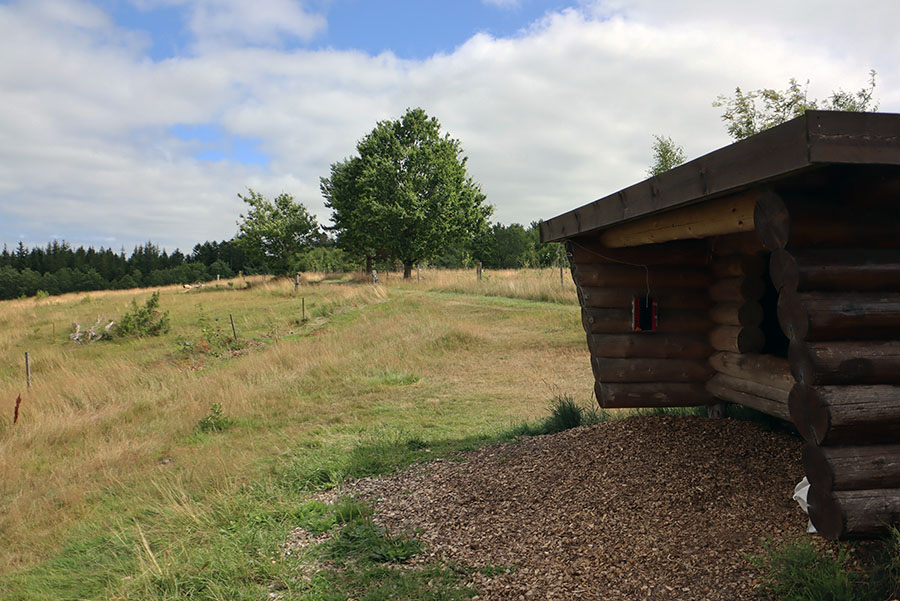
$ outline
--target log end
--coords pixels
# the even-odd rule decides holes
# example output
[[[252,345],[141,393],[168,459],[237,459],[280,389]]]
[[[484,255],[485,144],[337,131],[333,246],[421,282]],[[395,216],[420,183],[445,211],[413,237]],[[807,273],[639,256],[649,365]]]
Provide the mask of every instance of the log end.
[[[846,518],[840,505],[828,490],[810,485],[808,497],[808,507],[810,519],[820,535],[831,540],[838,540],[846,534]]]

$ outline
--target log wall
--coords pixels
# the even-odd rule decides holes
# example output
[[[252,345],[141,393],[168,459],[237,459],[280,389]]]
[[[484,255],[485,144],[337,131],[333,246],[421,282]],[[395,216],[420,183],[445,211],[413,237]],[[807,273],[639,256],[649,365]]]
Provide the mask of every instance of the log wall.
[[[611,248],[596,238],[576,238],[568,241],[567,247],[582,309],[582,319],[590,351],[597,399],[603,408],[673,407],[711,404],[716,400],[704,385],[713,373],[707,357],[713,352],[710,334],[716,324],[711,314],[710,288],[714,280],[707,241],[682,241],[623,248]],[[658,329],[652,332],[634,332],[633,327],[632,298],[648,296],[658,299]],[[732,320],[751,319],[753,309],[729,305],[726,311]]]
[[[700,205],[674,228],[664,228],[667,220],[619,228],[606,236],[584,236],[567,240],[573,277],[577,286],[599,404],[607,408],[698,406],[732,401],[793,422],[806,441],[802,463],[810,482],[810,517],[821,534],[832,539],[874,535],[900,522],[900,208],[871,191],[880,202],[870,206],[857,198],[841,198],[855,189],[842,178],[840,186],[795,188],[791,193],[762,187],[741,195],[741,208],[753,198],[752,220],[736,210],[740,227],[717,226],[711,238],[654,243],[656,232],[665,229],[667,238],[697,236],[694,213],[705,214]],[[658,329],[653,332],[633,332],[632,298],[650,295],[658,300]],[[847,208],[855,202],[867,210]],[[727,198],[714,206],[730,206]],[[749,221],[754,231],[744,231]]]
[[[788,336],[791,373],[796,382],[788,393],[788,414],[806,441],[802,464],[810,482],[809,509],[813,524],[822,535],[834,539],[876,535],[900,521],[900,287],[900,217],[895,207],[883,206],[876,210],[856,210],[825,192],[817,199],[768,194],[755,208],[755,230],[770,252],[770,278],[778,290],[777,314],[782,331]]]

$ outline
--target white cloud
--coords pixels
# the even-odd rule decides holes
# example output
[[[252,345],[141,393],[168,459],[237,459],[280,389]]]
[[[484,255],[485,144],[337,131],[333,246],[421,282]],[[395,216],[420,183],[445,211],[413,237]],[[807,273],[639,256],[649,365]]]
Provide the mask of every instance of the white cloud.
[[[893,31],[900,8],[885,7],[882,20],[861,17],[863,26],[819,3],[803,3],[817,17],[799,21],[787,7],[783,21],[744,17],[712,3],[670,11],[668,3],[632,2],[625,8],[608,3],[553,14],[512,40],[477,35],[452,52],[421,61],[401,60],[391,54],[249,48],[215,42],[237,28],[244,8],[233,2],[201,14],[207,0],[191,2],[191,25],[205,32],[207,43],[195,56],[153,62],[141,57],[139,40],[113,26],[103,13],[83,3],[34,1],[0,6],[0,146],[0,236],[9,240],[23,229],[27,243],[44,243],[52,232],[65,232],[74,244],[112,238],[127,247],[149,238],[172,248],[233,235],[241,204],[235,195],[250,186],[268,195],[290,191],[325,222],[328,215],[318,192],[318,178],[328,173],[329,164],[352,153],[357,140],[371,130],[377,120],[398,117],[407,107],[422,106],[464,144],[471,172],[497,207],[496,218],[506,223],[548,218],[642,179],[650,158],[651,134],[670,135],[695,157],[729,142],[711,100],[735,87],[784,87],[789,77],[810,78],[810,93],[822,97],[835,88],[855,89],[864,85],[869,67],[879,69],[878,95],[884,110],[900,110],[900,63]],[[260,140],[260,150],[272,158],[267,168],[192,159],[193,145],[168,133],[175,123],[217,123],[230,134]],[[242,43],[270,35],[314,35],[319,25],[297,3],[272,3],[286,11],[276,26],[268,16],[247,27]],[[820,31],[847,31],[845,38],[815,35]],[[21,226],[7,232],[4,221]]]
[[[201,52],[212,52],[225,48],[239,47],[247,45],[280,47],[287,42],[295,41],[308,42],[328,26],[324,16],[305,10],[302,2],[294,0],[131,0],[139,7],[146,10],[159,6],[182,6],[188,14],[188,27],[193,37],[195,49]]]

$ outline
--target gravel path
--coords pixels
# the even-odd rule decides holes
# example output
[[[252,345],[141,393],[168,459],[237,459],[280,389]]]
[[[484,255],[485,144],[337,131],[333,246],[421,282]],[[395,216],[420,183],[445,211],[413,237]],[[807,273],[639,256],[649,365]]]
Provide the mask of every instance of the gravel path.
[[[486,447],[460,456],[461,461],[437,460],[386,478],[357,480],[346,484],[340,494],[359,495],[374,501],[378,519],[392,531],[414,531],[430,550],[420,561],[439,560],[482,570],[473,578],[483,600],[577,599],[621,599],[728,600],[755,599],[759,576],[745,556],[761,552],[764,539],[782,540],[805,535],[806,517],[790,498],[796,482],[802,478],[799,440],[763,430],[751,423],[732,420],[655,416],[614,420],[553,435],[523,438],[515,442]]]

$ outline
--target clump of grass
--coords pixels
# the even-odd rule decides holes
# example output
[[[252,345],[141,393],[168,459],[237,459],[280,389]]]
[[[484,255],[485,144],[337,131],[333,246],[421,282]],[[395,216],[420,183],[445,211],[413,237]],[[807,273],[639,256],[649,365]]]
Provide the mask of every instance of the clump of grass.
[[[339,561],[362,560],[378,563],[403,563],[422,551],[423,547],[419,541],[404,535],[391,535],[382,527],[376,524],[369,518],[360,517],[345,524],[334,538],[323,543],[321,551],[326,558]]]
[[[766,579],[761,588],[761,592],[784,601],[866,601],[874,598],[866,585],[864,574],[850,568],[849,556],[845,548],[840,548],[835,555],[827,555],[819,552],[810,541],[801,539],[778,546],[768,543],[764,545],[764,554],[749,558],[752,563],[763,570]]]
[[[585,425],[592,425],[608,419],[608,414],[602,410],[586,409],[577,404],[573,398],[566,394],[557,396],[550,405],[551,415],[546,418],[538,428],[537,434],[551,434]]]

